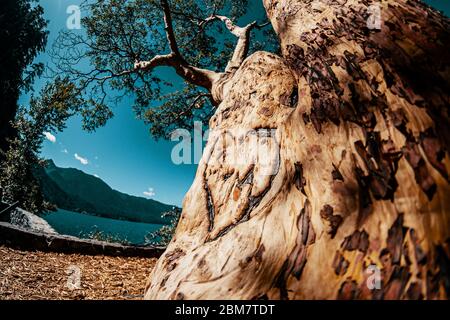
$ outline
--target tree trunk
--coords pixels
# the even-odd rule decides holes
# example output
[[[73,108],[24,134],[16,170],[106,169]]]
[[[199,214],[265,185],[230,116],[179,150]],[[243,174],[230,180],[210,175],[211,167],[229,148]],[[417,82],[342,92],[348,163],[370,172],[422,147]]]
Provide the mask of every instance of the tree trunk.
[[[450,190],[448,174],[450,63],[450,24],[447,18],[419,2],[399,0],[264,0],[266,11],[281,41],[282,57],[259,51],[248,58],[223,88],[223,101],[210,122],[211,134],[194,182],[184,201],[183,212],[174,238],[152,273],[147,287],[146,298],[153,299],[337,299],[391,299],[446,298],[450,296]],[[379,29],[370,13],[379,9],[381,13],[381,25]]]

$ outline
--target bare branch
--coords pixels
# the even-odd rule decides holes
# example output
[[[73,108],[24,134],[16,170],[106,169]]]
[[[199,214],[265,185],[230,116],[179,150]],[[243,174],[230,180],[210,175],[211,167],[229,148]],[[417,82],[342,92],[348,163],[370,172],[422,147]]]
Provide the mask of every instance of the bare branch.
[[[149,71],[158,66],[170,66],[172,63],[176,58],[176,54],[174,53],[169,53],[171,54],[163,55],[158,55],[147,61],[135,61],[134,68],[134,69],[130,71],[125,71],[121,73],[123,74],[139,71]]]
[[[176,55],[181,58],[181,56],[178,47],[173,29],[173,25],[172,20],[169,4],[167,0],[161,0],[161,5],[163,9],[164,14],[164,18],[165,28],[167,38],[172,53]]]
[[[198,68],[188,64],[174,53],[171,53],[167,55],[158,55],[148,61],[136,61],[134,65],[134,69],[129,71],[124,71],[119,75],[123,75],[139,71],[149,71],[158,66],[168,66],[173,67],[178,75],[179,75],[187,81],[195,85],[203,87],[211,91],[214,82],[220,78],[220,74],[210,70]]]
[[[202,23],[207,23],[211,21],[218,20],[222,21],[225,25],[228,30],[234,35],[239,38],[244,37],[248,30],[256,26],[256,21],[253,22],[244,27],[240,27],[234,24],[228,17],[219,15],[212,15],[204,20]]]
[[[247,57],[250,45],[250,32],[255,28],[261,29],[269,24],[268,22],[259,26],[255,20],[244,27],[240,27],[234,24],[228,17],[219,15],[212,15],[199,23],[199,26],[203,28],[206,24],[213,21],[218,20],[222,21],[230,32],[232,34],[238,38],[238,41],[235,48],[233,55],[226,68],[224,72],[231,72],[239,67],[245,59]]]

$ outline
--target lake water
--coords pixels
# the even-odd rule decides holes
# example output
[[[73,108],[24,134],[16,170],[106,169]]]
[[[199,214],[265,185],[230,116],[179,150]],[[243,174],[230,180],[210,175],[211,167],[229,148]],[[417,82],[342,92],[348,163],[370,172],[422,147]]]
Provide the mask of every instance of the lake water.
[[[113,236],[118,239],[134,244],[143,244],[145,240],[145,235],[155,231],[162,227],[162,225],[133,222],[112,219],[100,217],[59,209],[55,212],[50,212],[42,217],[59,233],[83,238],[88,234],[98,231]]]

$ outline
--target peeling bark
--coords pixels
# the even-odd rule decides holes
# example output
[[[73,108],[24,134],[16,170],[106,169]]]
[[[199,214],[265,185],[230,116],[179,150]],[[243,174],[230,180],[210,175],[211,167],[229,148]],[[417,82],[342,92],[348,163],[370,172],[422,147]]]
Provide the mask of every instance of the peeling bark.
[[[257,297],[273,299],[444,299],[449,297],[450,221],[450,200],[448,143],[450,139],[448,110],[450,86],[450,21],[420,2],[401,0],[372,1],[368,0],[264,0],[264,6],[281,42],[282,57],[260,51],[247,58],[221,85],[221,102],[210,122],[211,129],[219,134],[210,138],[193,184],[184,200],[183,211],[175,237],[151,274],[146,295],[147,299],[185,298],[190,299],[251,299]],[[244,128],[257,137],[260,130],[271,130],[271,135],[262,138],[263,145],[279,152],[275,158],[264,152],[266,158],[246,159],[256,151],[250,134],[234,133]],[[380,30],[367,28],[368,5],[380,5],[382,21]],[[380,288],[369,288],[369,265],[380,269]],[[225,161],[237,153],[246,161]],[[266,168],[272,168],[271,174],[263,174]]]

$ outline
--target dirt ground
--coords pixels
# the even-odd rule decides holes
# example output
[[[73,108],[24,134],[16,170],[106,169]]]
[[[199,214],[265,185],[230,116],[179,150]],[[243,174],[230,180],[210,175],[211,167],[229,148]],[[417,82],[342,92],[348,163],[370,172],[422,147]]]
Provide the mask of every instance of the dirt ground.
[[[21,251],[0,245],[0,299],[114,299],[119,300],[142,299],[146,282],[149,275],[157,260],[153,258],[132,258],[99,256]]]

